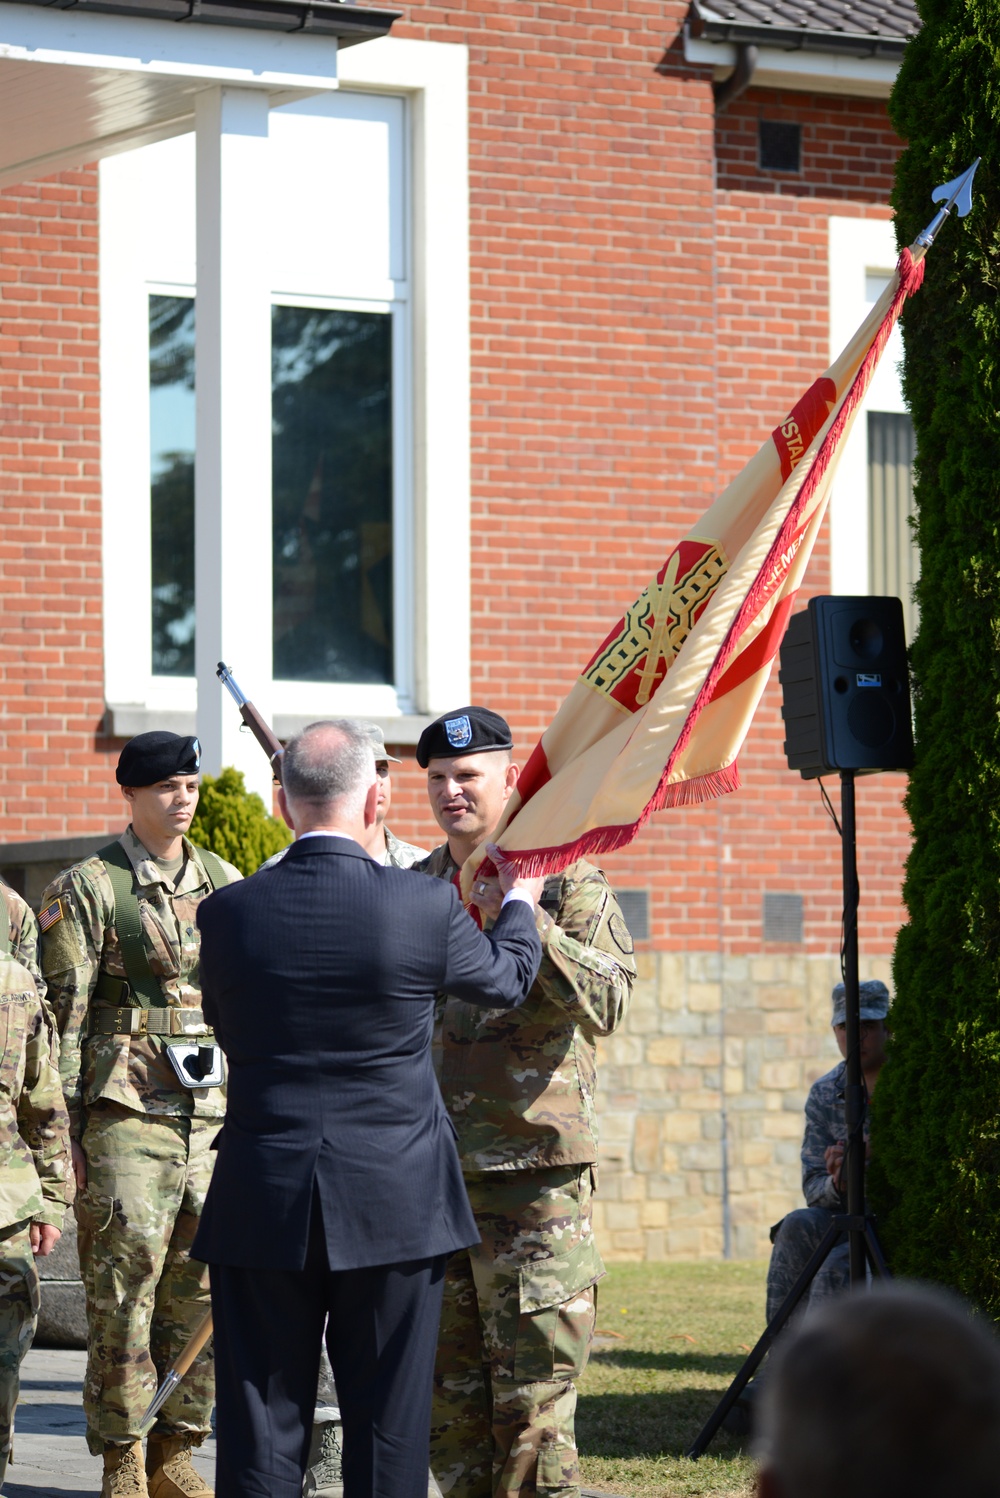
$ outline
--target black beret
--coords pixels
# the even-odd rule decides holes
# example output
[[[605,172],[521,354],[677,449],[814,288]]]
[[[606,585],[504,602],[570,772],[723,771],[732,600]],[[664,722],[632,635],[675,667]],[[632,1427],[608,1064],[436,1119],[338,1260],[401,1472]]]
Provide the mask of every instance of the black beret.
[[[166,731],[152,731],[135,736],[122,748],[115,776],[119,784],[136,787],[148,786],[176,775],[196,774],[200,769],[201,747],[197,737],[180,735]]]
[[[420,768],[426,768],[431,758],[450,758],[497,750],[509,750],[514,746],[508,723],[499,715],[482,706],[466,706],[444,715],[424,729],[419,739],[416,751],[416,758]]]

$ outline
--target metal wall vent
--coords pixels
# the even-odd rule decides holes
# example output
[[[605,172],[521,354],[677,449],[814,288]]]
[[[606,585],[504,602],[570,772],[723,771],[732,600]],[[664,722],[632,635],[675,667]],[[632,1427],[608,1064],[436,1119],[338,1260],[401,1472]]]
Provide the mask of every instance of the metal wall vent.
[[[649,891],[637,889],[616,889],[616,895],[625,920],[634,941],[649,940]]]
[[[803,900],[801,895],[792,893],[765,893],[763,897],[763,941],[791,944],[801,944],[803,940]]]

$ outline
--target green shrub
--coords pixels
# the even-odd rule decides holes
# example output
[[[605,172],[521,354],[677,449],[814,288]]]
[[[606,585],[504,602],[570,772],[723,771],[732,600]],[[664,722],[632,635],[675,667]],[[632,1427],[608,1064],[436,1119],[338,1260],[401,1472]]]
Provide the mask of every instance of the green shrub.
[[[1000,1320],[1000,378],[1000,156],[1000,5],[997,0],[917,0],[924,27],[907,46],[889,109],[896,131],[909,143],[899,163],[894,197],[899,244],[909,244],[934,213],[930,192],[984,155],[975,181],[972,213],[961,222],[952,214],[927,256],[925,284],[906,309],[904,385],[917,436],[916,531],[921,551],[920,626],[912,651],[917,758],[906,801],[915,833],[903,888],[908,917],[896,944],[892,1051],[874,1100],[870,1189],[893,1272],[951,1284]]]
[[[261,864],[291,841],[291,833],[283,823],[268,813],[260,796],[246,791],[243,773],[226,766],[217,777],[202,776],[199,804],[189,832],[192,841],[232,863],[245,875],[255,872]]]

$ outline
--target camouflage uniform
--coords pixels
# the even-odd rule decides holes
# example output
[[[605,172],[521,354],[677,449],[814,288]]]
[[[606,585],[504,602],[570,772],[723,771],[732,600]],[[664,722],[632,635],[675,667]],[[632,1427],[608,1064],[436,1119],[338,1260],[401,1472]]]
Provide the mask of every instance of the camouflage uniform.
[[[137,1441],[141,1417],[154,1390],[209,1305],[207,1273],[188,1256],[211,1173],[210,1147],[225,1111],[222,1088],[187,1089],[180,1083],[167,1056],[168,1041],[159,1035],[94,1033],[101,1016],[115,1005],[94,993],[101,973],[123,982],[126,972],[113,919],[115,900],[105,864],[95,856],[62,873],[42,895],[42,965],[62,1041],[60,1066],[73,1138],[81,1142],[87,1160],[88,1184],[76,1199],[82,1277],[86,1291],[89,1340],[84,1399],[90,1449],[97,1455],[109,1444]],[[190,1023],[200,1029],[198,904],[211,893],[211,883],[195,846],[183,839],[187,860],[176,884],[168,880],[129,827],[119,840],[131,864],[149,965],[162,990],[162,1007],[194,1011]],[[163,1409],[153,1430],[160,1435],[191,1434],[196,1442],[209,1432],[214,1393],[212,1354],[206,1348]],[[128,989],[114,1003],[129,1008],[143,1007]],[[222,865],[229,880],[242,877],[232,865]]]
[[[58,1078],[53,1032],[29,969],[13,957],[0,953],[0,1483],[3,1477],[11,1447],[14,1413],[19,1390],[19,1366],[33,1339],[39,1305],[39,1281],[29,1240],[32,1222],[60,1226],[72,1187],[67,1116]]]
[[[595,1037],[613,1032],[625,1015],[635,973],[632,941],[613,893],[600,870],[581,860],[545,882],[538,921],[544,955],[539,976],[524,1006],[514,1011],[482,1011],[445,997],[441,1008],[439,1058],[442,1092],[456,1131],[466,1184],[482,1237],[481,1244],[451,1257],[446,1274],[431,1440],[431,1467],[447,1498],[502,1498],[538,1493],[570,1498],[578,1492],[578,1462],[574,1433],[576,1383],[589,1355],[596,1307],[596,1283],[605,1271],[593,1239],[591,1210],[597,1157]],[[416,869],[454,882],[458,871],[445,844]]]
[[[46,997],[46,988],[40,969],[39,951],[40,939],[37,919],[27,902],[0,877],[0,896],[7,913],[7,936],[5,942],[0,932],[0,952],[5,951],[30,972],[35,982],[39,997],[44,1005]],[[0,920],[4,912],[0,907]]]
[[[846,1210],[845,1199],[825,1166],[825,1148],[846,1140],[844,1092],[846,1084],[846,1062],[842,1062],[812,1085],[805,1108],[806,1124],[801,1154],[803,1191],[808,1207],[794,1210],[772,1229],[773,1246],[767,1280],[767,1320],[777,1312],[814,1249],[819,1245],[835,1214]],[[845,1234],[836,1244],[799,1304],[801,1309],[843,1292],[850,1284],[848,1243]],[[868,1141],[868,1121],[866,1113],[863,1138]]]

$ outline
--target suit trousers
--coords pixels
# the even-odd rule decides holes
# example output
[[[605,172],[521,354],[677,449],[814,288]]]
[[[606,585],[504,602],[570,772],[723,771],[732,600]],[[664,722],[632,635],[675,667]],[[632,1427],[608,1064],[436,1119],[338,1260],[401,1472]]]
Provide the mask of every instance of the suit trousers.
[[[444,1279],[445,1256],[330,1272],[318,1200],[314,1200],[306,1262],[301,1271],[211,1265],[217,1392],[217,1498],[300,1498],[311,1436],[324,1322],[327,1317],[326,1342],[336,1381],[343,1427],[344,1498],[426,1498],[432,1381]]]

